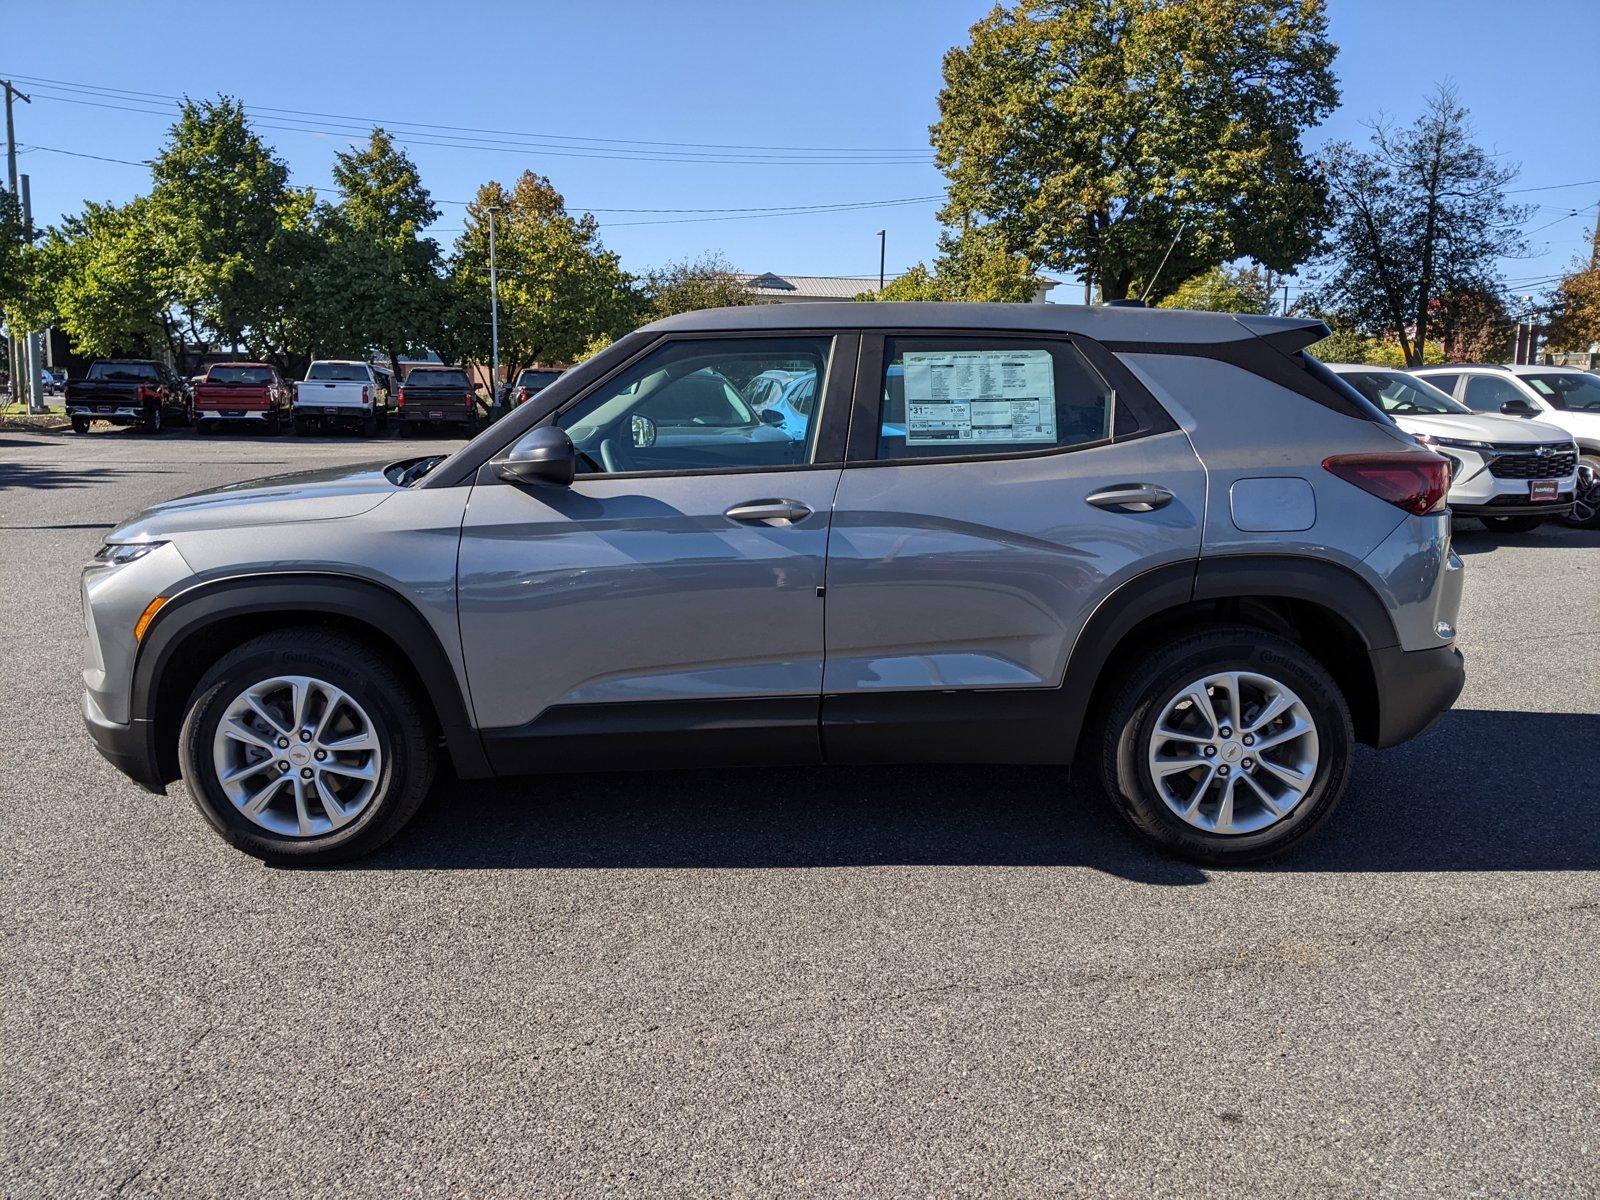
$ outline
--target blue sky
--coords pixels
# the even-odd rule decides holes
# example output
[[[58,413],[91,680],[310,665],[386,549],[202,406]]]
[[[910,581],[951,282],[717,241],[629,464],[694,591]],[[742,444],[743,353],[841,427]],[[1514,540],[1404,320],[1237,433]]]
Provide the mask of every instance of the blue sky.
[[[632,271],[714,249],[742,269],[783,273],[872,275],[878,266],[877,229],[888,229],[888,269],[896,272],[931,254],[938,230],[933,201],[851,211],[705,221],[699,213],[599,211],[603,209],[735,209],[854,203],[936,196],[943,186],[926,146],[944,54],[989,7],[980,0],[725,0],[581,3],[245,2],[197,3],[56,0],[9,11],[12,36],[0,45],[0,73],[138,93],[239,96],[253,109],[262,128],[301,184],[328,185],[332,153],[349,136],[329,131],[332,118],[266,112],[263,106],[340,116],[550,135],[539,148],[497,132],[475,140],[524,143],[490,149],[422,144],[442,138],[417,129],[408,147],[436,198],[463,201],[481,181],[534,169],[550,176],[572,207],[596,209],[606,242]],[[1527,192],[1517,198],[1540,206],[1528,223],[1533,253],[1504,266],[1516,290],[1538,290],[1580,251],[1600,197],[1600,96],[1588,51],[1600,23],[1593,0],[1330,0],[1344,105],[1310,141],[1363,136],[1362,122],[1383,111],[1408,120],[1437,80],[1452,80],[1474,115],[1481,141],[1521,166],[1521,189],[1592,180],[1587,186]],[[35,103],[16,106],[19,144],[136,161],[155,153],[169,118],[151,111],[162,101],[23,84]],[[90,200],[124,200],[149,186],[144,169],[33,148],[18,159],[30,176],[36,218],[48,222]],[[690,151],[645,142],[832,149],[819,153],[772,149],[736,151],[745,161],[681,161]],[[460,205],[442,204],[439,238],[448,245],[460,223]]]

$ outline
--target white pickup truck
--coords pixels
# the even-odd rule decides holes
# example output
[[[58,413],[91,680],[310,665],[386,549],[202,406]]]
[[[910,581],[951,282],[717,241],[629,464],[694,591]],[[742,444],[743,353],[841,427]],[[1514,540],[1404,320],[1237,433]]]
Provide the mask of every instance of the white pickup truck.
[[[296,434],[305,435],[315,430],[346,426],[357,428],[363,435],[370,436],[387,429],[391,391],[388,374],[366,362],[350,360],[317,360],[310,364],[305,379],[294,384],[293,425]]]

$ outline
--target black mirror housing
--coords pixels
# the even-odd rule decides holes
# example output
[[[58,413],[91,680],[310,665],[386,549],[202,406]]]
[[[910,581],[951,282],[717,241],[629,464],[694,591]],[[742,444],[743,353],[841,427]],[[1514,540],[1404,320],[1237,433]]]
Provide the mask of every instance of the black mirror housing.
[[[1503,415],[1525,417],[1535,416],[1537,411],[1530,403],[1522,399],[1513,399],[1505,402],[1500,406],[1500,411]]]
[[[569,486],[576,476],[577,453],[571,440],[564,430],[554,426],[541,426],[524,435],[497,464],[497,472],[501,477],[518,483]]]

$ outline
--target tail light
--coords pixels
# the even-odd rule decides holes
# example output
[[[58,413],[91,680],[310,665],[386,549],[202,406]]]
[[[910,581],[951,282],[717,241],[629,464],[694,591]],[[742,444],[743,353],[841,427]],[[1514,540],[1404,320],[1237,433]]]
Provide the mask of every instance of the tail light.
[[[519,405],[526,402],[529,398],[527,388],[524,386],[517,389],[516,400],[516,404]]]
[[[1425,515],[1443,510],[1451,479],[1450,463],[1436,454],[1399,452],[1337,455],[1323,460],[1324,469],[1366,492],[1415,515]]]
[[[396,406],[403,406],[405,402],[405,395],[404,386],[397,387],[395,396]]]
[[[470,389],[465,392],[465,399],[470,405],[475,399],[475,392]]]
[[[370,404],[370,390],[368,386],[364,385],[362,389],[361,398],[361,402],[363,406]]]

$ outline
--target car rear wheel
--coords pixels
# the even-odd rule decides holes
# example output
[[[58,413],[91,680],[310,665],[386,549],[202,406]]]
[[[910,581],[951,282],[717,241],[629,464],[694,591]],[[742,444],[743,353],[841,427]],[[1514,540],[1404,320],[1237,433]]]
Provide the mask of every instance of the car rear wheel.
[[[146,408],[142,417],[141,424],[144,430],[153,434],[159,434],[163,428],[163,420],[162,407],[158,402]]]
[[[370,852],[398,832],[417,811],[433,779],[436,755],[429,727],[416,694],[383,657],[357,640],[319,629],[294,629],[263,635],[226,654],[202,679],[190,701],[180,735],[180,762],[184,781],[203,816],[223,838],[242,851],[271,863],[312,865],[346,860]]]
[[[71,420],[71,427],[75,434],[87,434],[90,430],[91,426],[91,422],[88,418],[80,417],[73,417]]]
[[[1136,830],[1178,856],[1208,865],[1244,865],[1282,854],[1306,838],[1331,814],[1346,788],[1354,739],[1348,705],[1322,664],[1291,641],[1250,627],[1227,627],[1187,636],[1163,645],[1136,662],[1123,677],[1108,708],[1101,741],[1102,783],[1115,808]]]
[[[1483,517],[1483,524],[1491,531],[1503,533],[1515,533],[1528,532],[1543,524],[1545,517]]]

